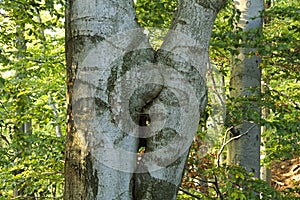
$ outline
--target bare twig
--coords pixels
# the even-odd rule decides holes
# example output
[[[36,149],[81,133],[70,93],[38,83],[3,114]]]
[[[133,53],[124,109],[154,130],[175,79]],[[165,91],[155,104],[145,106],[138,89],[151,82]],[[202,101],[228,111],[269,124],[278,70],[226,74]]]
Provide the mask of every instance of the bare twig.
[[[227,142],[223,143],[223,144],[220,149],[217,155],[217,165],[219,168],[220,164],[220,157],[226,145],[227,145],[234,140],[241,138],[243,136],[247,135],[252,128],[255,128],[253,127],[257,124],[253,124],[247,131],[237,136],[230,138]],[[224,141],[226,141],[226,137],[229,131],[233,129],[234,128],[233,126],[231,127],[226,131]]]
[[[220,196],[220,199],[223,200],[224,200],[224,196],[223,195],[219,189],[218,180],[216,175],[214,174],[215,181],[214,186],[215,184],[216,193],[217,191],[218,196]]]
[[[215,184],[215,182],[213,181],[206,180],[198,178],[191,178],[194,179],[198,181],[206,183]]]
[[[4,135],[0,134],[0,136],[9,146],[10,142],[9,141]]]
[[[220,199],[223,200],[224,198],[224,197],[219,188],[217,176],[214,174],[214,179],[216,180],[212,181],[207,180],[196,178],[192,178],[194,179],[205,183],[209,183],[215,185],[213,186],[207,186],[213,188],[216,192],[219,197],[220,195]]]
[[[232,126],[226,130],[225,133],[223,140],[223,144],[226,143],[226,139],[229,132],[230,131],[235,127],[233,126]]]
[[[183,188],[179,188],[179,190],[188,195],[197,199],[201,199],[199,200],[203,199],[187,191],[182,189]]]
[[[229,132],[230,131],[235,127],[233,126],[232,126],[226,130],[225,133],[223,140],[223,142],[220,150],[218,154],[217,155],[217,165],[219,168],[220,164],[220,162],[219,164],[220,160],[220,156],[225,146],[223,145],[226,143],[226,139]]]

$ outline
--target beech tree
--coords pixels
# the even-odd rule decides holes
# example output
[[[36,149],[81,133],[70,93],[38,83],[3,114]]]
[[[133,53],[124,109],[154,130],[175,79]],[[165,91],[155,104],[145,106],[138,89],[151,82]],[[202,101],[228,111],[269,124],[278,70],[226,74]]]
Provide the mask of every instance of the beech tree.
[[[233,112],[241,113],[238,115],[238,120],[231,120],[236,124],[232,124],[235,126],[232,132],[232,137],[237,137],[237,139],[232,141],[228,146],[227,160],[228,164],[237,163],[246,168],[248,172],[253,172],[257,178],[260,176],[260,144],[261,142],[260,125],[255,122],[260,118],[260,108],[257,102],[260,96],[261,82],[261,70],[259,66],[260,62],[260,57],[254,53],[256,50],[252,43],[261,32],[262,25],[263,21],[262,16],[262,12],[264,8],[264,0],[234,0],[235,7],[239,10],[241,14],[236,28],[244,32],[245,37],[243,38],[244,45],[238,49],[239,53],[237,56],[233,56],[230,79],[231,97],[236,99],[236,108]]]
[[[209,62],[208,51],[211,32],[217,13],[225,4],[227,0],[180,0],[169,31],[160,49],[156,51],[151,47],[145,35],[137,22],[133,1],[128,0],[112,1],[68,0],[66,14],[66,47],[67,69],[67,136],[65,168],[65,199],[175,199],[181,180],[190,145],[199,123],[199,118],[203,112],[207,102],[206,75],[206,69]]]

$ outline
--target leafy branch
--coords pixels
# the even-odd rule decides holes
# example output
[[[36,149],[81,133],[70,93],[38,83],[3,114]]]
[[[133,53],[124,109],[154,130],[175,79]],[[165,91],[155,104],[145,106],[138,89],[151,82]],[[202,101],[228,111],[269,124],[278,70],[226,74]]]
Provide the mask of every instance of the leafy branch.
[[[279,95],[284,97],[288,99],[295,109],[300,110],[300,103],[295,101],[290,97],[286,94],[277,90],[273,88],[267,83],[263,81],[262,80],[262,85],[266,86],[268,89],[269,90],[278,94]]]

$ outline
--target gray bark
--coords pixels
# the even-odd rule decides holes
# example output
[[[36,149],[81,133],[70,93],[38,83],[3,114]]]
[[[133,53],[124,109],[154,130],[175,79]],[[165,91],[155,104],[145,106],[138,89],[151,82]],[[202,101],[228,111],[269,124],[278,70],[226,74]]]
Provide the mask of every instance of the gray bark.
[[[228,164],[237,163],[246,168],[248,172],[253,172],[257,178],[260,176],[260,143],[261,139],[260,126],[252,121],[251,122],[247,116],[243,116],[245,117],[241,124],[235,124],[237,129],[240,134],[247,132],[249,133],[232,142],[228,146],[228,151],[227,160]],[[259,57],[255,55],[248,57],[248,52],[255,52],[254,48],[248,47],[250,48],[239,48],[240,54],[237,56],[238,60],[234,57],[231,72],[230,83],[231,89],[232,87],[231,96],[235,98],[243,97],[243,98],[256,96],[260,94],[261,71],[259,67],[260,59]],[[262,23],[261,12],[264,8],[264,4],[263,0],[240,0],[234,2],[237,9],[241,11],[240,21],[237,26],[242,28],[245,32],[252,28],[262,28]],[[260,114],[260,109],[256,104],[252,103],[250,107],[252,113],[255,112]],[[246,105],[240,105],[240,112],[245,111]],[[254,39],[255,35],[251,38]]]
[[[271,175],[272,177],[270,166],[262,165],[260,171],[260,178],[265,181],[270,185],[271,185]],[[266,158],[268,153],[267,150],[265,142],[269,139],[262,136],[261,155],[261,160],[262,160]],[[267,119],[269,114],[269,112],[268,108],[262,108],[262,117],[265,119]],[[266,0],[265,3],[265,9],[268,9],[272,4],[272,0]],[[268,24],[270,21],[269,17],[265,16],[264,17],[264,24]],[[264,125],[261,130],[262,134],[267,131],[267,129]],[[262,92],[265,92],[266,90],[265,86],[262,83]],[[262,74],[264,73],[263,71]]]
[[[262,165],[260,169],[260,178],[265,181],[271,186],[271,171],[270,166]],[[265,159],[268,153],[267,150],[266,146],[266,142],[268,139],[269,138],[262,137],[261,152],[261,157],[260,155],[261,160]],[[265,120],[268,117],[269,113],[269,112],[268,108],[264,108],[266,107],[262,108],[262,116]],[[264,132],[267,131],[267,128],[264,126],[261,128],[262,136]],[[265,86],[263,84],[262,86],[262,92],[266,91],[265,90]]]
[[[64,199],[132,199],[130,183],[135,166],[135,161],[134,153],[128,158],[124,157],[112,148],[114,144],[128,152],[135,152],[138,140],[117,127],[111,107],[111,101],[115,99],[112,94],[118,77],[127,72],[126,65],[123,69],[123,57],[126,52],[138,47],[143,41],[139,42],[143,37],[141,32],[131,35],[126,32],[137,28],[134,11],[133,3],[126,1],[68,1],[66,31],[67,76],[68,104],[66,162],[65,169],[66,179]],[[151,52],[142,59],[150,63],[155,53]],[[109,166],[118,163],[125,166],[123,171],[118,170],[118,166]],[[119,105],[115,110],[121,111],[123,107]]]
[[[175,199],[193,136],[197,129],[199,118],[206,105],[207,94],[205,75],[208,62],[208,47],[212,26],[217,13],[227,1],[180,1],[178,9],[171,28],[160,50],[155,52],[135,20],[135,10],[131,1],[89,1],[70,1],[67,8],[66,18],[67,94],[68,105],[66,159],[65,172],[65,199],[136,199],[140,200]],[[138,153],[139,147],[145,147],[144,155]]]
[[[208,95],[210,100],[211,108],[210,114],[208,118],[206,123],[207,133],[207,144],[212,146],[214,142],[221,142],[222,134],[224,131],[224,127],[226,116],[226,94],[225,79],[224,74],[219,71],[219,69],[215,68],[212,64],[210,65],[209,66],[207,75]],[[219,161],[223,162],[222,160]],[[223,159],[223,157],[220,158]]]

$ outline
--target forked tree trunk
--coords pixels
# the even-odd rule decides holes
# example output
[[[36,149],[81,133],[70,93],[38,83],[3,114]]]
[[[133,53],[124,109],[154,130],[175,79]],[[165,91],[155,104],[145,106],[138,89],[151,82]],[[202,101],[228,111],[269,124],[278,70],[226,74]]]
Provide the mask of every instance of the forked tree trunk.
[[[244,113],[244,119],[241,124],[236,126],[236,133],[241,134],[248,132],[247,134],[234,141],[229,144],[227,159],[228,164],[237,163],[246,168],[248,172],[253,172],[257,178],[260,176],[260,145],[261,139],[260,126],[254,122],[249,120],[249,116],[245,115],[256,113],[258,117],[260,114],[260,109],[258,105],[252,102],[248,103],[250,104],[238,105],[239,108],[237,112]],[[259,97],[260,93],[261,74],[261,70],[259,67],[260,59],[258,56],[254,55],[250,57],[248,55],[249,52],[254,52],[255,48],[248,47],[248,48],[239,48],[239,55],[233,59],[230,81],[231,93],[231,97],[236,98],[252,98]],[[262,21],[261,12],[264,8],[264,0],[236,0],[234,3],[237,9],[241,11],[241,14],[239,22],[237,26],[242,28],[245,32],[251,29],[258,29],[262,28]],[[255,40],[255,35],[252,35],[252,40]]]
[[[157,52],[152,49],[147,39],[135,20],[135,13],[133,2],[124,0],[114,1],[101,0],[97,1],[84,0],[80,1],[69,0],[66,15],[67,92],[67,99],[68,103],[66,158],[65,169],[65,190],[64,199],[95,199],[104,200],[117,199],[140,200],[175,199],[193,136],[197,129],[199,118],[206,105],[207,93],[205,78],[208,61],[208,49],[211,32],[215,17],[226,1],[222,0],[205,1],[185,0],[178,1],[179,6],[172,24],[172,29],[167,35],[163,45]],[[144,153],[138,152],[140,148],[145,148]]]

